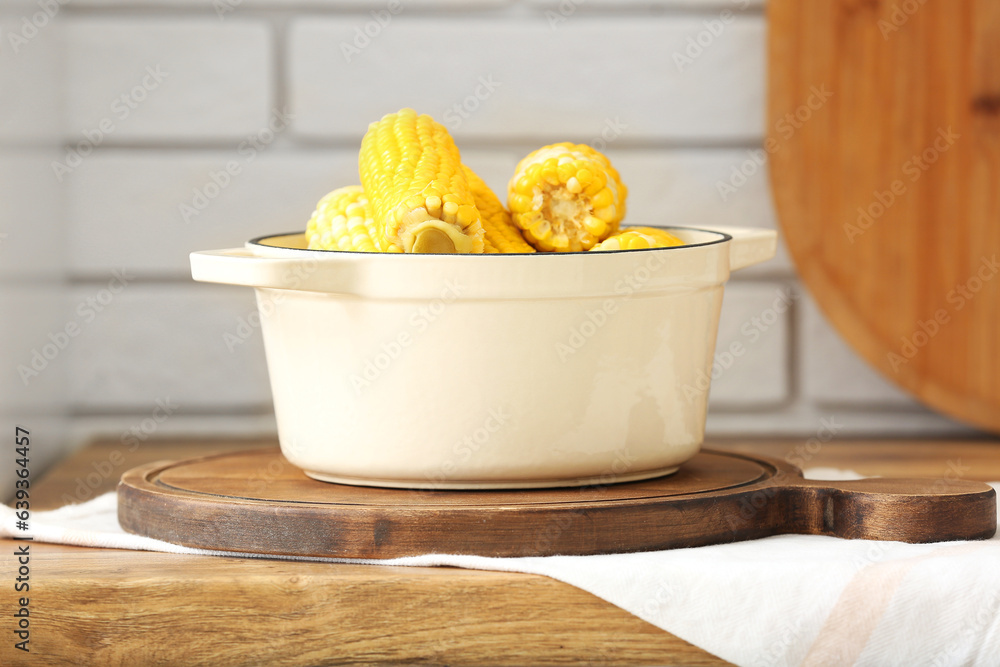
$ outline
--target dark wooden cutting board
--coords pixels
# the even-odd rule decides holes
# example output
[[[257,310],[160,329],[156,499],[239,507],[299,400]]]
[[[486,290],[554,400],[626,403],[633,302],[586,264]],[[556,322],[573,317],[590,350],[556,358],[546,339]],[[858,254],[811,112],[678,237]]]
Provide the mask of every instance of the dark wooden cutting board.
[[[996,0],[897,1],[883,0],[769,0],[768,113],[767,126],[771,181],[779,221],[791,255],[806,286],[843,338],[882,374],[936,410],[1000,433],[1000,3]]]
[[[996,531],[996,497],[992,488],[981,482],[884,478],[845,482],[821,482],[802,479],[800,470],[780,460],[704,450],[674,474],[653,480],[579,488],[495,491],[429,491],[348,486],[312,480],[282,457],[278,449],[241,452],[184,461],[152,463],[124,473],[118,489],[120,525],[130,532],[186,546],[225,551],[328,557],[385,558],[432,553],[471,554],[502,557],[572,554],[577,555],[666,549],[737,541],[784,533],[832,535],[847,538],[919,542],[989,538]]]

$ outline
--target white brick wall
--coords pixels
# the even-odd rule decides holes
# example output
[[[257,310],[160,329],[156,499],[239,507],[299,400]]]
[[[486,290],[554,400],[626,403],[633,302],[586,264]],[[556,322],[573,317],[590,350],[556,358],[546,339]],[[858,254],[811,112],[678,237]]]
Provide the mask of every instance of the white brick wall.
[[[5,148],[0,153],[0,234],[5,235],[0,238],[0,280],[51,280],[63,276],[66,259],[65,249],[66,217],[64,201],[65,193],[53,175],[50,165],[53,160],[59,159],[60,154],[54,147],[45,149]]]
[[[723,315],[720,319],[720,328],[716,346],[716,359],[710,396],[712,408],[760,409],[780,407],[790,399],[789,367],[788,362],[790,318],[788,304],[791,300],[791,286],[782,283],[769,281],[758,283],[733,283],[725,289]]]
[[[0,345],[5,369],[0,381],[0,430],[12,441],[16,426],[29,426],[34,443],[31,460],[32,472],[38,474],[69,446],[66,386],[68,351],[50,348],[51,360],[40,357],[37,364],[42,370],[38,376],[28,375],[26,385],[17,366],[31,367],[33,352],[52,344],[49,335],[59,332],[65,321],[64,248],[65,217],[62,189],[53,177],[48,165],[58,154],[56,140],[66,118],[62,101],[64,53],[60,22],[45,16],[42,30],[31,23],[31,16],[40,9],[35,3],[24,0],[6,0],[0,4],[0,202]],[[8,458],[0,466],[0,496],[7,496],[13,490],[14,468]]]
[[[250,290],[195,284],[189,280],[187,255],[191,250],[238,245],[254,235],[301,228],[319,196],[333,186],[357,181],[356,150],[367,122],[405,104],[432,113],[453,127],[466,161],[500,191],[519,157],[544,141],[593,139],[617,123],[608,151],[630,186],[632,222],[776,226],[766,174],[762,168],[729,195],[717,189],[762,141],[766,21],[760,1],[724,0],[404,0],[401,11],[347,62],[342,45],[389,7],[388,0],[189,0],[72,0],[14,50],[6,47],[40,9],[34,1],[18,0],[0,8],[0,233],[0,332],[9,370],[0,383],[0,418],[32,422],[45,435],[47,458],[98,433],[116,435],[142,421],[159,398],[180,405],[160,433],[253,433],[274,431],[259,332],[230,353],[222,338],[254,309]],[[799,285],[784,249],[775,261],[737,274],[726,293],[718,351],[742,344],[745,353],[720,361],[711,397],[710,434],[811,434],[823,418],[836,418],[846,434],[958,433],[967,429],[923,409],[868,368],[832,331]],[[69,323],[81,320],[80,304],[104,291],[114,271],[124,270],[129,282],[50,362],[44,374],[26,388],[15,370]],[[195,201],[230,161],[241,171],[213,197]],[[499,83],[481,89],[466,118],[445,113],[477,92],[481,78]],[[675,61],[699,35],[708,45],[687,64]],[[793,295],[790,308],[774,308],[781,294]]]
[[[63,66],[65,59],[62,29],[58,19],[53,19],[41,29],[36,28],[29,18],[39,8],[33,3],[10,4],[6,1],[0,5],[0,35],[3,41],[0,56],[0,138],[4,145],[24,145],[49,140],[60,131],[64,123],[64,106],[61,100],[64,83]]]
[[[863,403],[877,408],[886,407],[917,408],[917,402],[889,382],[861,360],[827,323],[816,304],[807,294],[803,294],[801,305],[799,326],[802,338],[799,366],[801,372],[803,396],[810,402],[825,406],[849,405]]]
[[[52,406],[65,405],[69,365],[76,344],[65,331],[69,302],[64,291],[43,280],[35,284],[0,284],[0,339],[6,364],[5,372],[0,382],[1,412],[13,416],[48,414]]]
[[[272,106],[273,59],[269,27],[265,23],[234,18],[224,23],[208,18],[165,20],[73,17],[66,30],[67,68],[66,90],[70,141],[98,132],[106,135],[106,144],[128,141],[187,140],[227,141],[256,131],[265,125]]]
[[[84,163],[68,180],[68,207],[74,223],[69,239],[72,273],[79,276],[103,275],[112,269],[124,267],[141,276],[182,278],[190,273],[188,255],[193,250],[234,246],[261,234],[300,229],[316,204],[317,194],[332,183],[357,182],[357,154],[343,150],[298,153],[265,150],[249,163],[234,150],[146,151],[107,150]],[[223,184],[226,165],[236,160],[241,170],[213,200],[206,197],[206,187],[216,180]],[[208,187],[208,195],[217,190]]]
[[[688,69],[679,73],[671,54],[684,48],[686,37],[703,29],[699,19],[685,16],[659,22],[621,12],[610,16],[574,15],[552,29],[545,19],[474,19],[460,16],[435,18],[401,13],[359,50],[356,30],[375,19],[360,17],[298,19],[290,29],[290,91],[292,104],[298,115],[294,129],[300,136],[357,140],[371,120],[406,105],[424,109],[447,124],[457,138],[526,139],[543,142],[556,135],[584,142],[599,138],[608,120],[624,127],[618,141],[637,145],[649,140],[742,141],[759,136],[763,121],[763,22],[759,16],[741,16],[726,28],[722,36]],[[345,98],[343,91],[367,90],[370,81],[379,81],[379,94]],[[449,110],[468,99],[468,118]],[[637,62],[645,63],[642,73],[630,74]],[[476,46],[456,54],[456,44]]]
[[[257,310],[252,290],[200,284],[204,289],[191,289],[187,284],[141,284],[130,285],[87,324],[76,342],[69,369],[69,400],[74,412],[148,411],[157,399],[171,398],[192,414],[262,409],[271,402],[260,333],[249,326],[251,333],[242,343],[226,342],[225,334],[241,337],[240,323]],[[105,287],[101,283],[76,287],[73,291],[74,303],[82,303]]]

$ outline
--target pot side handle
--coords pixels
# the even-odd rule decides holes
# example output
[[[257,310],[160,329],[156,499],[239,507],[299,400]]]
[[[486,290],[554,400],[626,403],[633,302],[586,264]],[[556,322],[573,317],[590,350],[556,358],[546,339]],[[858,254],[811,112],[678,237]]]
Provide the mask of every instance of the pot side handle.
[[[733,238],[730,247],[730,272],[743,268],[769,260],[775,256],[777,247],[777,231],[768,229],[697,225],[698,228],[727,234]]]
[[[191,252],[190,257],[192,277],[196,281],[266,288],[324,292],[342,292],[344,288],[344,272],[348,268],[342,264],[337,265],[338,270],[334,269],[335,264],[287,258],[269,258],[256,256],[244,248],[225,249]],[[322,263],[323,271],[318,270]]]

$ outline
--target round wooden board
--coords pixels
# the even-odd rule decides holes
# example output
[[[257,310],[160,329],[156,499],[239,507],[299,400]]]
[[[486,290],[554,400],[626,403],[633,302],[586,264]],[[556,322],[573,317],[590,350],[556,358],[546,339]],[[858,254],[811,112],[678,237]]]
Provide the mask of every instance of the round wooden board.
[[[703,450],[673,475],[645,481],[578,488],[495,491],[428,491],[351,486],[314,481],[274,450],[240,452],[184,461],[154,463],[126,472],[119,485],[119,520],[124,530],[182,545],[222,551],[329,557],[384,558],[431,553],[452,553],[505,556],[630,552],[727,542],[789,532],[835,535],[854,538],[924,541],[987,538],[996,528],[996,497],[989,485],[966,481],[873,479],[854,482],[816,482],[802,479],[797,468],[778,460]]]
[[[767,152],[777,214],[791,255],[810,292],[844,339],[881,373],[930,406],[969,423],[1000,433],[1000,32],[1000,2],[989,0],[908,3],[853,0],[771,0],[769,4],[769,95]]]

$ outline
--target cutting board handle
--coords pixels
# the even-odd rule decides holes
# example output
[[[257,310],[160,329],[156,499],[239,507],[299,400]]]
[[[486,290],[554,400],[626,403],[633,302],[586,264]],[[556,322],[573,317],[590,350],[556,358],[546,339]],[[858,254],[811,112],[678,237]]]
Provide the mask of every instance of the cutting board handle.
[[[775,491],[786,491],[787,515],[775,520],[791,522],[781,532],[827,535],[851,539],[889,540],[917,543],[951,540],[987,539],[995,534],[997,514],[995,490],[985,483],[966,480],[888,478],[875,478],[852,481],[825,481],[797,479],[783,485],[776,477]]]

